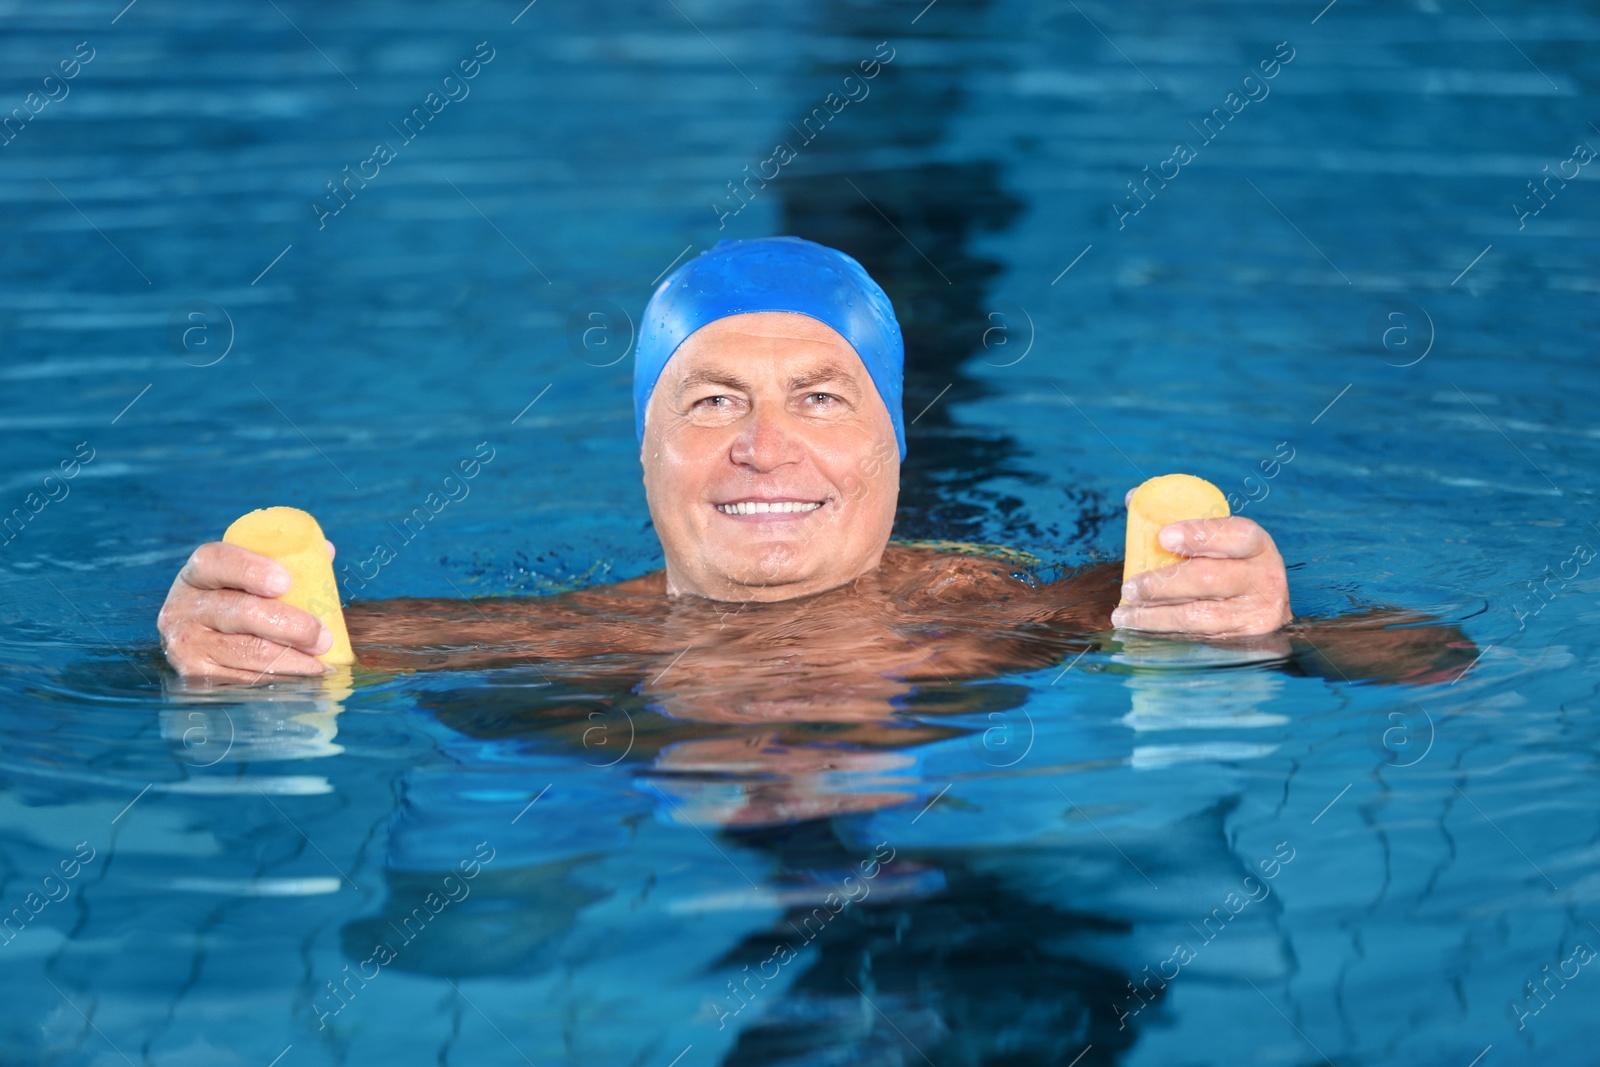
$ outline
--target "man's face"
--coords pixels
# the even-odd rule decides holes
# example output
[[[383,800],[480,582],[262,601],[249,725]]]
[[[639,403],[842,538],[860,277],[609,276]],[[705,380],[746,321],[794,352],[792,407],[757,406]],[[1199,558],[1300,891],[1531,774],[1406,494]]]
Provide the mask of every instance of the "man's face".
[[[899,486],[899,455],[892,420],[859,356],[837,331],[807,316],[782,311],[729,316],[704,326],[689,337],[667,363],[649,401],[641,457],[650,511],[665,553],[668,592],[733,601],[774,601],[821,592],[848,582],[878,566],[892,526]]]

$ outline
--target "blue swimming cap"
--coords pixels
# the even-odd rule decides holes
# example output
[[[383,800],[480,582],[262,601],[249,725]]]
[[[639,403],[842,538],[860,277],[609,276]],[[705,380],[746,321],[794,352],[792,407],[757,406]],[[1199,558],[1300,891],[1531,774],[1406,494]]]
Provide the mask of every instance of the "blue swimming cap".
[[[646,407],[665,364],[690,334],[713,321],[736,314],[774,311],[804,314],[831,327],[850,343],[866,368],[893,422],[901,460],[906,456],[902,406],[904,352],[900,328],[887,295],[853,257],[798,237],[783,236],[745,240],[723,240],[678,268],[654,292],[644,312],[634,370],[634,400],[637,436],[643,441]]]

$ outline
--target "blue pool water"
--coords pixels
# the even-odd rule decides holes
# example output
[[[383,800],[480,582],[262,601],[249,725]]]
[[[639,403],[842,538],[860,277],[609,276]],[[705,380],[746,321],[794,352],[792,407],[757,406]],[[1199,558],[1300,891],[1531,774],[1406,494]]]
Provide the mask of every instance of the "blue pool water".
[[[67,2],[0,6],[0,111],[13,115],[0,155],[0,513],[10,515],[0,572],[0,1063],[21,1065],[614,1064],[1426,1064],[1591,1063],[1600,929],[1596,697],[1599,243],[1597,184],[1600,6],[1569,3],[891,3],[348,3]],[[851,724],[728,714],[675,713],[650,685],[592,660],[210,691],[179,684],[161,663],[154,617],[179,564],[244,510],[282,502],[311,509],[361,575],[350,599],[552,594],[657,569],[631,428],[627,342],[654,278],[719,237],[794,233],[848,250],[884,283],[907,331],[909,450],[897,536],[1004,543],[1056,569],[1120,555],[1122,494],[1148,474],[1191,470],[1239,497],[1284,551],[1297,614],[1330,618],[1387,607],[1418,613],[1359,664],[1124,635],[1040,670],[914,688]],[[460,498],[379,568],[374,546],[483,443],[494,456]],[[772,180],[730,194],[783,140],[798,150]]]

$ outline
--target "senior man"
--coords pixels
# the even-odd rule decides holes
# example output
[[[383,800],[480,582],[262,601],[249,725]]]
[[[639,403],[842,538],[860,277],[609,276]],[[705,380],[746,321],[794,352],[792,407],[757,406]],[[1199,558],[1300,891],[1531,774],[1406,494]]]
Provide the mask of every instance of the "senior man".
[[[853,719],[876,715],[918,681],[983,677],[1042,666],[1097,643],[1110,627],[1247,640],[1289,654],[1294,638],[1284,564],[1269,534],[1243,516],[1173,523],[1159,537],[1183,561],[1120,584],[1117,565],[1100,564],[1045,584],[994,558],[889,543],[906,446],[901,403],[903,352],[900,331],[887,296],[851,256],[796,237],[720,242],[677,270],[654,292],[643,317],[634,381],[635,415],[649,509],[666,558],[664,572],[556,597],[470,601],[402,599],[352,604],[346,617],[358,657],[369,667],[429,668],[588,661],[650,678],[675,692],[693,714]],[[197,548],[172,585],[157,622],[168,661],[182,675],[245,682],[326,671],[315,655],[328,649],[332,635],[316,618],[274,599],[288,588],[288,574],[274,561],[226,543]],[[1348,654],[1393,657],[1406,641],[1374,632],[1389,617],[1372,615],[1323,640]]]

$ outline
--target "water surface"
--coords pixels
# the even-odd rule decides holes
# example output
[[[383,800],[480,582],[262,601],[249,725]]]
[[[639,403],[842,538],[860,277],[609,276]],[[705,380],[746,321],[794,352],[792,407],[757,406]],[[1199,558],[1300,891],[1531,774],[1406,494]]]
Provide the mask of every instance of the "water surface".
[[[1591,1057],[1589,952],[1599,947],[1594,701],[1597,233],[1593,128],[1600,16],[1593,4],[1041,4],[971,0],[777,9],[755,4],[210,4],[145,1],[0,7],[0,106],[57,94],[0,146],[0,507],[14,515],[0,563],[1,1059],[8,1064],[1184,1064],[1564,1064]],[[395,559],[345,587],[351,598],[547,596],[659,568],[630,431],[628,333],[656,278],[718,237],[794,233],[848,250],[885,284],[907,332],[909,448],[897,537],[995,542],[1032,555],[1045,577],[1120,554],[1122,494],[1148,474],[1191,470],[1239,497],[1284,550],[1296,612],[1321,618],[1398,607],[1433,620],[1392,633],[1391,661],[1442,635],[1470,652],[1470,671],[1325,670],[1314,657],[1118,636],[991,679],[888,685],[866,717],[771,716],[712,684],[675,707],[646,676],[578,658],[211,692],[180,686],[162,666],[153,621],[176,567],[244,510],[286,502],[314,511],[354,568],[390,543]],[[485,443],[494,455],[460,498],[408,539],[395,526]],[[798,157],[732,213],[729,189],[788,139]],[[395,155],[333,215],[328,187],[383,142]],[[806,140],[795,126],[844,91],[858,95]],[[1194,158],[1136,194],[1182,142]],[[406,134],[430,92],[456,97]],[[844,78],[889,53],[863,94]],[[59,63],[89,53],[62,95]],[[453,91],[444,77],[492,53]]]

